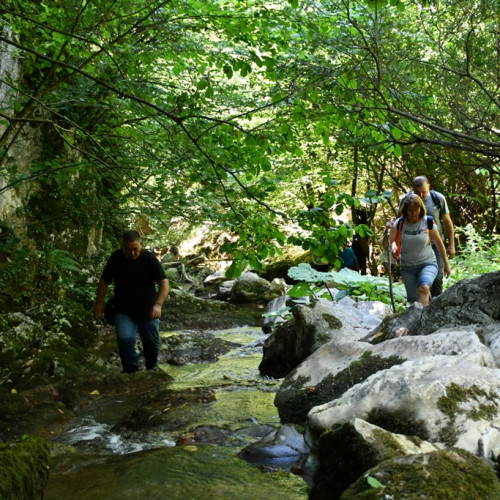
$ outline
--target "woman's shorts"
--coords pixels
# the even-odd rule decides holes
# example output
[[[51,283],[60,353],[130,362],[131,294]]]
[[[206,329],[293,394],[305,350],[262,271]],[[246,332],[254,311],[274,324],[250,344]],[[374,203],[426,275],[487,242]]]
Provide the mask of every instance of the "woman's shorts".
[[[406,289],[408,302],[413,303],[418,299],[418,287],[425,285],[431,287],[437,275],[438,269],[437,261],[434,261],[414,266],[405,266],[400,269],[402,278]]]

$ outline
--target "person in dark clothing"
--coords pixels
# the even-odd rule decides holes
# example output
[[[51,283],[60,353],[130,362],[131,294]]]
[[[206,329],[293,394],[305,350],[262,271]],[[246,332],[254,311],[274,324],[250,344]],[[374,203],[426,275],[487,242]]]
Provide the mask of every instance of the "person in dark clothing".
[[[340,250],[338,255],[341,262],[340,269],[347,268],[359,272],[360,270],[357,258],[354,252],[350,246],[346,242],[342,246],[342,250]]]
[[[114,289],[116,305],[115,314],[115,324],[120,356],[124,372],[131,373],[139,370],[138,356],[135,349],[136,337],[136,332],[139,331],[145,358],[146,369],[156,368],[159,348],[159,320],[162,306],[168,295],[169,289],[169,284],[164,271],[159,261],[151,252],[144,250],[139,233],[135,231],[126,231],[123,236],[123,248],[112,253],[107,262],[99,282],[94,310],[94,317],[99,321],[102,315],[104,298],[109,285],[114,282]]]

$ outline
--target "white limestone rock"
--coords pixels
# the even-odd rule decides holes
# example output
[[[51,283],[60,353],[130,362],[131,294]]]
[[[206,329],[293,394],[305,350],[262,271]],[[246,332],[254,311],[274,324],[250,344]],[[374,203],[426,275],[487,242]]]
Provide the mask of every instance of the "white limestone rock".
[[[472,355],[453,356],[437,355],[408,361],[377,373],[345,392],[342,397],[314,408],[309,412],[307,422],[307,434],[310,442],[323,431],[336,424],[348,422],[356,418],[368,420],[372,411],[388,415],[406,415],[408,419],[417,422],[425,431],[425,438],[430,441],[463,448],[473,453],[478,453],[478,440],[492,428],[500,428],[500,370],[478,365],[477,353]]]

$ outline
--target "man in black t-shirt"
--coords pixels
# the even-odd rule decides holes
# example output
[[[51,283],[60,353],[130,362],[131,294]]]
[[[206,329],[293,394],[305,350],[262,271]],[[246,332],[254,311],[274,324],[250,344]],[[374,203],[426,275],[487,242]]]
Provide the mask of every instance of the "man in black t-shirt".
[[[94,315],[97,320],[101,319],[105,294],[109,285],[114,282],[114,289],[116,305],[115,314],[115,324],[120,356],[124,372],[131,373],[139,370],[138,356],[135,348],[136,334],[138,330],[143,346],[146,364],[146,369],[156,368],[159,348],[159,319],[161,315],[161,308],[168,295],[169,289],[169,284],[164,271],[158,259],[150,252],[143,249],[139,233],[135,231],[127,231],[123,236],[123,248],[114,252],[110,257],[107,262],[98,285],[97,297],[94,309]],[[156,291],[156,284],[160,287]]]

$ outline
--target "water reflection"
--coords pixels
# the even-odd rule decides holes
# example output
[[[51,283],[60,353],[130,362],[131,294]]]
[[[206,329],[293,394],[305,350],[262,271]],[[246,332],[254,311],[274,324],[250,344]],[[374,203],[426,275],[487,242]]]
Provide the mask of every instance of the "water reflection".
[[[265,338],[260,328],[248,327],[210,332],[219,337],[242,345],[220,358],[219,362],[182,366],[162,366],[175,380],[167,386],[169,391],[189,391],[195,388],[208,388],[215,394],[215,401],[207,404],[187,404],[165,409],[171,426],[136,430],[117,429],[116,425],[131,409],[132,402],[122,399],[108,400],[103,407],[97,405],[88,409],[61,434],[54,445],[51,476],[43,500],[86,499],[201,499],[285,499],[290,500],[307,498],[305,483],[301,478],[284,472],[265,473],[237,457],[238,451],[280,423],[273,401],[279,382],[261,377],[257,368],[262,356],[262,343]],[[224,439],[216,444],[199,444],[184,446],[174,446],[180,437],[200,426],[216,426],[224,431]]]

